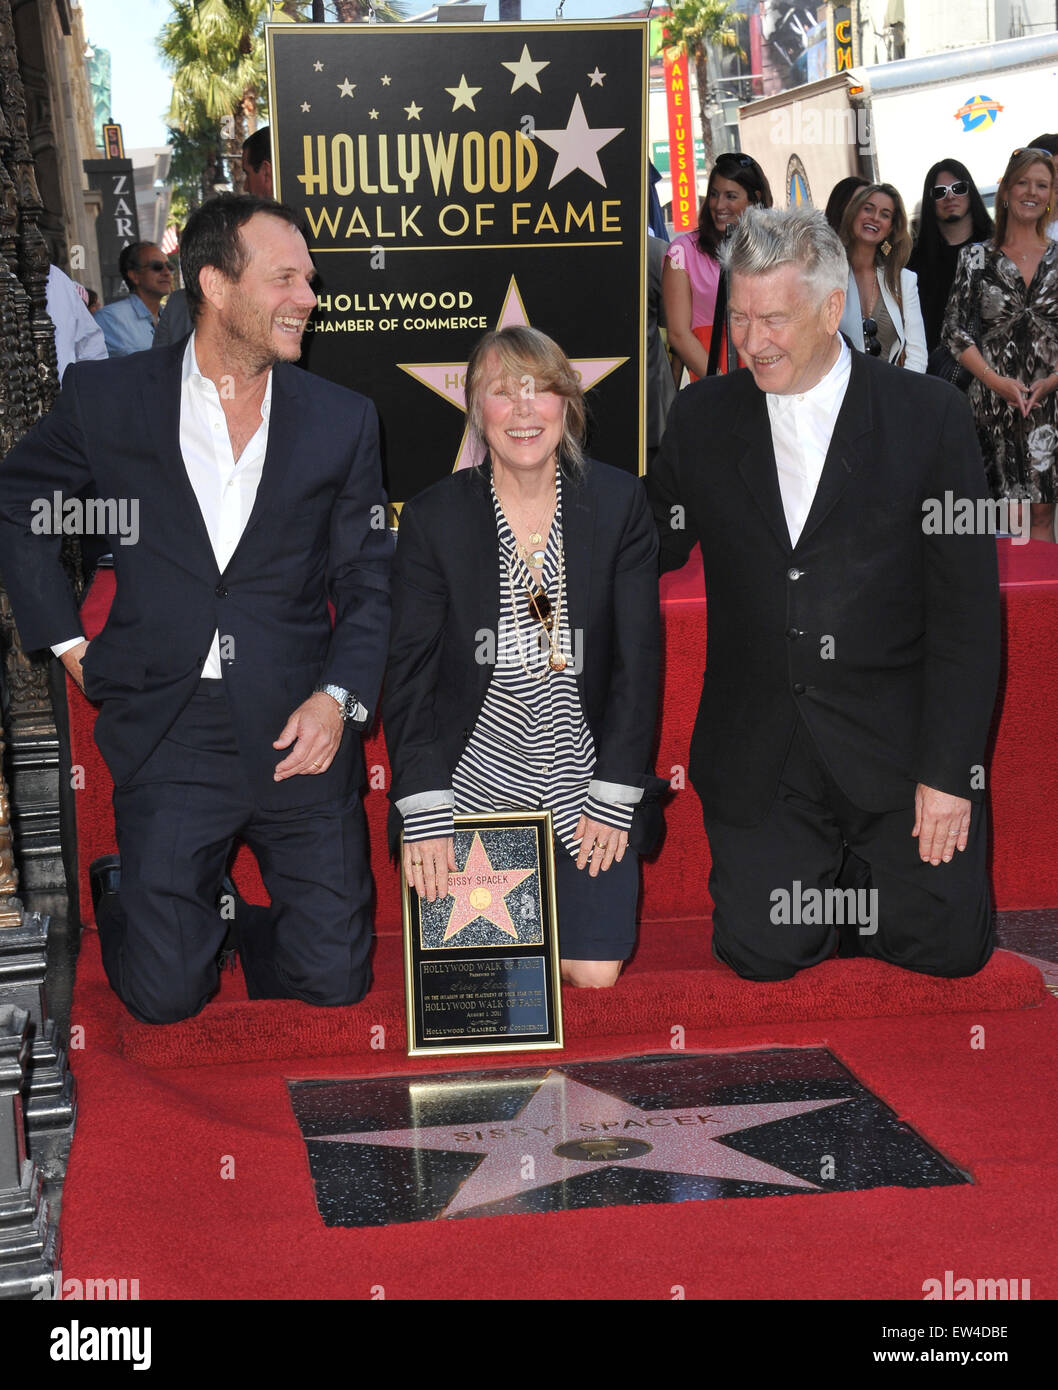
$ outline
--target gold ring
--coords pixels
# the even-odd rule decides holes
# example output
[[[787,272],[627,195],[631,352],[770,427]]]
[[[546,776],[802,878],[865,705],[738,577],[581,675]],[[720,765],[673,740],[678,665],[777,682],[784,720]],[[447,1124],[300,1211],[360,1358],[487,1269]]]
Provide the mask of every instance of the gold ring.
[[[416,860],[412,860],[412,867],[421,867],[424,861],[421,859]]]

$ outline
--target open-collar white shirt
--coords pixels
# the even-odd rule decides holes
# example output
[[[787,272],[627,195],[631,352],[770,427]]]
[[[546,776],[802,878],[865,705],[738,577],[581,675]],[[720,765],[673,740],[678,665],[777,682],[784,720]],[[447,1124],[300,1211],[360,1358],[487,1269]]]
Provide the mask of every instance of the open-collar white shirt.
[[[812,506],[836,422],[848,385],[851,369],[851,350],[839,334],[840,351],[836,362],[817,384],[805,392],[786,395],[766,394],[773,447],[782,502],[792,545],[796,546]]]
[[[267,447],[273,371],[268,373],[259,426],[237,461],[234,457],[220,394],[214,382],[199,371],[193,332],[184,351],[182,367],[180,423],[180,448],[186,472],[198,503],[220,571],[224,571],[241,539],[254,505],[262,474]],[[202,674],[204,678],[221,679],[220,631],[216,632]]]

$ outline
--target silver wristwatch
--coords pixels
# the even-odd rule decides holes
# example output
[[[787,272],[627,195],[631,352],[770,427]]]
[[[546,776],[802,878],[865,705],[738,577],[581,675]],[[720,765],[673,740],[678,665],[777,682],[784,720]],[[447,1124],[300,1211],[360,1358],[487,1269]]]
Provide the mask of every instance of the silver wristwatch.
[[[339,707],[344,723],[359,729],[366,728],[369,721],[369,712],[359,699],[356,693],[334,684],[317,684],[314,689],[314,693],[323,693],[335,700]]]

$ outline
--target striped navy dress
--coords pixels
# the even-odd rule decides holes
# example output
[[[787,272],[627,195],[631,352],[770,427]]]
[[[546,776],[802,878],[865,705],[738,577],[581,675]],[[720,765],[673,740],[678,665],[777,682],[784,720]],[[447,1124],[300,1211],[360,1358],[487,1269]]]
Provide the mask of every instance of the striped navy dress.
[[[561,474],[557,471],[555,518],[549,533],[541,579],[554,613],[562,584],[560,626],[555,640],[568,665],[561,671],[548,670],[550,648],[541,625],[529,612],[529,594],[536,588],[493,487],[492,493],[500,556],[500,616],[493,673],[479,718],[453,775],[451,792],[423,793],[400,801],[406,843],[453,834],[453,815],[550,808],[556,838],[575,858],[580,847],[574,836],[580,814],[627,831],[642,789],[592,782],[596,750],[581,707],[576,679],[583,635],[570,632],[561,552]]]

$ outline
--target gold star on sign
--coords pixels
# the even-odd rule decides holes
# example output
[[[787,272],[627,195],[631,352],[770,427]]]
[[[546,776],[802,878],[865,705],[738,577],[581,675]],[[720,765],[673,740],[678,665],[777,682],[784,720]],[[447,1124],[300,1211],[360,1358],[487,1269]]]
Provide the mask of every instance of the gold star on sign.
[[[501,65],[507,68],[514,76],[511,93],[523,86],[530,86],[540,93],[541,89],[537,75],[543,68],[550,65],[548,61],[535,62],[531,58],[527,44],[523,48],[521,56],[517,62],[503,62]]]
[[[356,85],[349,82],[347,77],[342,84],[336,84],[340,93],[343,98],[347,96],[352,97]]]
[[[412,103],[404,108],[407,112],[408,120],[414,119],[418,120],[422,109],[413,101]]]
[[[374,120],[378,118],[379,112],[375,109],[369,110],[369,115],[370,119]]]
[[[388,75],[382,75],[380,79],[383,85],[389,86],[391,82],[391,77]]]
[[[472,111],[476,111],[473,98],[483,89],[479,87],[470,87],[467,82],[466,76],[462,74],[458,87],[444,89],[454,97],[453,112],[464,106]]]
[[[318,72],[322,71],[324,66],[323,62],[317,60],[314,64],[314,70]]]
[[[600,71],[597,64],[595,70],[587,75],[589,77],[591,86],[603,86],[603,80],[607,74]]]
[[[303,102],[301,105],[301,111],[304,113],[309,113],[311,110],[311,105],[307,102]]]

